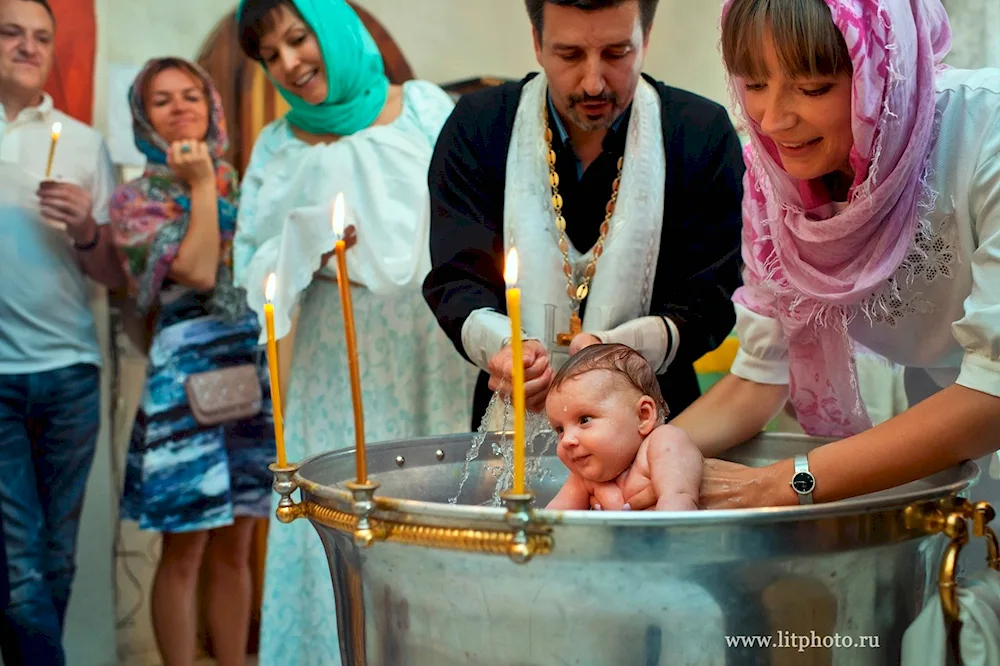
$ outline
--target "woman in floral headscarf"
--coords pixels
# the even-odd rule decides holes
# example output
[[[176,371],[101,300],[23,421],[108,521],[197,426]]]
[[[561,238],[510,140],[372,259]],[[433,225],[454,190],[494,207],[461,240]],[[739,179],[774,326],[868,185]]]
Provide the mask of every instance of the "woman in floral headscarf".
[[[706,508],[762,507],[839,500],[907,483],[1000,449],[1000,71],[993,69],[962,71],[942,66],[952,34],[940,0],[726,0],[723,15],[722,53],[751,138],[745,152],[744,236],[745,286],[734,296],[741,349],[729,375],[673,422],[687,431],[709,456],[756,434],[789,398],[805,432],[834,439],[796,460],[788,459],[760,469],[707,460],[701,501]],[[910,408],[874,428],[859,394],[854,350],[857,343],[905,367]]]
[[[129,281],[133,307],[149,325],[148,378],[133,429],[121,508],[122,518],[138,521],[140,528],[163,532],[162,552],[152,588],[153,627],[165,665],[192,664],[196,655],[196,584],[203,559],[209,564],[208,621],[214,650],[220,665],[244,664],[251,600],[249,555],[254,519],[269,515],[271,477],[267,467],[274,458],[274,439],[265,360],[258,351],[259,324],[232,279],[231,250],[237,215],[236,171],[221,158],[228,143],[221,101],[210,79],[200,68],[177,58],[148,61],[129,90],[137,146],[148,160],[143,176],[117,189],[111,201],[111,221]]]

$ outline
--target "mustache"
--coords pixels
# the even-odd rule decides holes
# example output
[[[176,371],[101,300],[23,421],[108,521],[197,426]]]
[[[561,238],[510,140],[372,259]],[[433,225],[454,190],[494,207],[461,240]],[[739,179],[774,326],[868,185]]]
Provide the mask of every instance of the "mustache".
[[[582,103],[609,103],[617,107],[618,94],[609,91],[596,96],[586,95],[569,95],[568,98],[570,108]]]

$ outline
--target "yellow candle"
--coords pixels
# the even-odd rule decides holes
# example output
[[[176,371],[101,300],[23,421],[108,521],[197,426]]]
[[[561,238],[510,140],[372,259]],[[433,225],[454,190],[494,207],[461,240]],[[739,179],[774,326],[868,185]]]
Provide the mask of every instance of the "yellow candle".
[[[60,136],[62,127],[60,122],[55,122],[52,127],[50,149],[48,156],[47,165],[45,174],[46,179],[50,177],[53,164],[56,147]]]
[[[518,268],[517,249],[511,248],[505,266],[505,280],[507,284],[506,297],[508,314],[511,324],[512,378],[512,397],[514,416],[514,441],[513,448],[514,484],[513,493],[522,495],[525,491],[525,405],[523,351],[521,335],[520,289],[516,287]]]
[[[267,280],[265,292],[267,302],[264,307],[267,339],[267,352],[270,380],[270,387],[277,452],[278,467],[287,467],[287,462],[284,441],[282,409],[281,404],[278,357],[274,328],[274,312],[272,302],[276,287],[276,276],[272,273]]]
[[[363,409],[359,368],[353,311],[346,259],[346,245],[343,239],[345,219],[343,193],[338,193],[335,199],[333,214],[333,229],[336,236],[335,251],[337,263],[337,277],[344,319],[348,362],[349,368],[355,430],[357,484],[367,484],[367,473]]]

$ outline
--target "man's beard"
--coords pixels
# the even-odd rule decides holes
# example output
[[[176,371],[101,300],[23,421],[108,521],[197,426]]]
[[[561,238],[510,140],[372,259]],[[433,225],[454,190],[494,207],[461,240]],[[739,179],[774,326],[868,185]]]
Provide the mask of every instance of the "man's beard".
[[[607,92],[597,96],[581,95],[569,95],[568,100],[568,112],[574,124],[584,131],[594,131],[610,129],[616,120],[619,107],[617,94],[613,92]],[[609,111],[606,115],[596,120],[592,120],[586,116],[582,109],[576,106],[585,103],[596,103],[603,102],[609,103]]]

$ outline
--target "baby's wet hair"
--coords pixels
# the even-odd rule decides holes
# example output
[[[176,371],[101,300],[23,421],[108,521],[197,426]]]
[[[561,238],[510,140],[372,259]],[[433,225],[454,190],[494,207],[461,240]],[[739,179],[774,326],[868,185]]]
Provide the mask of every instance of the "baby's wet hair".
[[[659,423],[664,423],[669,415],[669,409],[662,395],[656,375],[649,363],[635,350],[623,344],[602,344],[590,345],[572,356],[555,375],[550,386],[551,391],[556,390],[568,380],[594,370],[607,370],[622,379],[642,394],[650,396],[657,405]]]

